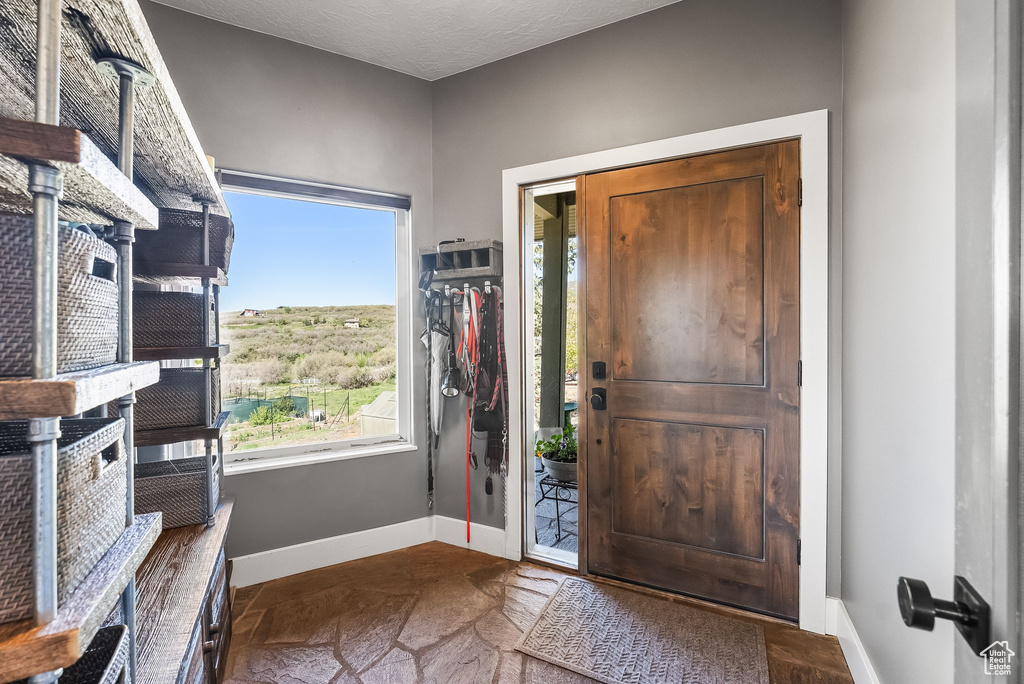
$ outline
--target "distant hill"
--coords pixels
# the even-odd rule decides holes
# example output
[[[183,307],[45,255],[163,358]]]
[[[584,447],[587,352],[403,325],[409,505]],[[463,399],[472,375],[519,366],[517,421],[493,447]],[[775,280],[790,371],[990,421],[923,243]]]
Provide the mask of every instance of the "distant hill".
[[[231,352],[225,359],[222,377],[224,396],[238,396],[261,387],[301,382],[305,378],[315,378],[319,384],[344,389],[356,389],[393,379],[395,372],[395,307],[388,305],[367,306],[285,307],[260,311],[258,316],[243,316],[241,311],[221,312],[221,338],[231,346]],[[358,318],[359,328],[345,327],[345,321]]]

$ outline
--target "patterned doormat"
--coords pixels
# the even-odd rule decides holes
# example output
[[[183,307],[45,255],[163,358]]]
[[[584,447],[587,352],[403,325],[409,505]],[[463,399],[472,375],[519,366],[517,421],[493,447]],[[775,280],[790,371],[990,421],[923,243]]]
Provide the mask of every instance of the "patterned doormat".
[[[518,651],[608,684],[660,684],[664,683],[737,684],[770,684],[763,631],[760,626],[632,591],[602,585],[578,578],[567,577],[516,646]]]

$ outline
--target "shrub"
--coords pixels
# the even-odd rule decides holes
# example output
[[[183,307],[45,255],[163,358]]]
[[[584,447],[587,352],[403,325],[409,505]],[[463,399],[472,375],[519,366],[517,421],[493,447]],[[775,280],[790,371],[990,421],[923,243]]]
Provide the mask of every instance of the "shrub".
[[[267,405],[260,405],[250,413],[248,420],[251,426],[260,426],[283,422],[291,419],[292,415],[283,414]]]
[[[395,348],[393,346],[382,348],[372,355],[371,360],[372,364],[376,366],[384,366],[395,363],[396,359],[396,355]]]
[[[343,389],[357,389],[367,387],[373,383],[373,379],[369,370],[363,367],[345,368],[337,374],[337,384]]]
[[[282,415],[293,417],[296,415],[296,408],[293,399],[286,396],[278,399],[273,402],[273,410]]]
[[[370,371],[370,378],[374,384],[383,382],[391,379],[396,376],[396,369],[394,363],[391,364],[377,367]]]

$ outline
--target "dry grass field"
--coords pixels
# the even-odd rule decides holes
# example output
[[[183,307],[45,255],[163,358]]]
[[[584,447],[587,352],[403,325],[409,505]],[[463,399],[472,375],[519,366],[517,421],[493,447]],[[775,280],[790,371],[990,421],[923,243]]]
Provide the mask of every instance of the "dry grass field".
[[[239,311],[221,314],[221,337],[232,349],[223,362],[221,382],[226,411],[231,409],[235,399],[258,400],[259,407],[245,402],[241,414],[236,410],[228,444],[231,451],[360,437],[359,412],[386,390],[395,390],[395,308],[389,305],[337,307],[284,307],[262,311],[256,316],[244,316]],[[326,412],[323,421],[310,420],[309,409]]]

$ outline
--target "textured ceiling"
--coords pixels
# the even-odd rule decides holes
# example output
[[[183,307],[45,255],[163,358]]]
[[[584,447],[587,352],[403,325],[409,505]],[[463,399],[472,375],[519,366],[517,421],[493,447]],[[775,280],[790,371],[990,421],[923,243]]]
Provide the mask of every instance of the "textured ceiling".
[[[156,0],[161,3],[230,24],[294,41],[430,80],[447,76],[670,4],[678,0]]]

